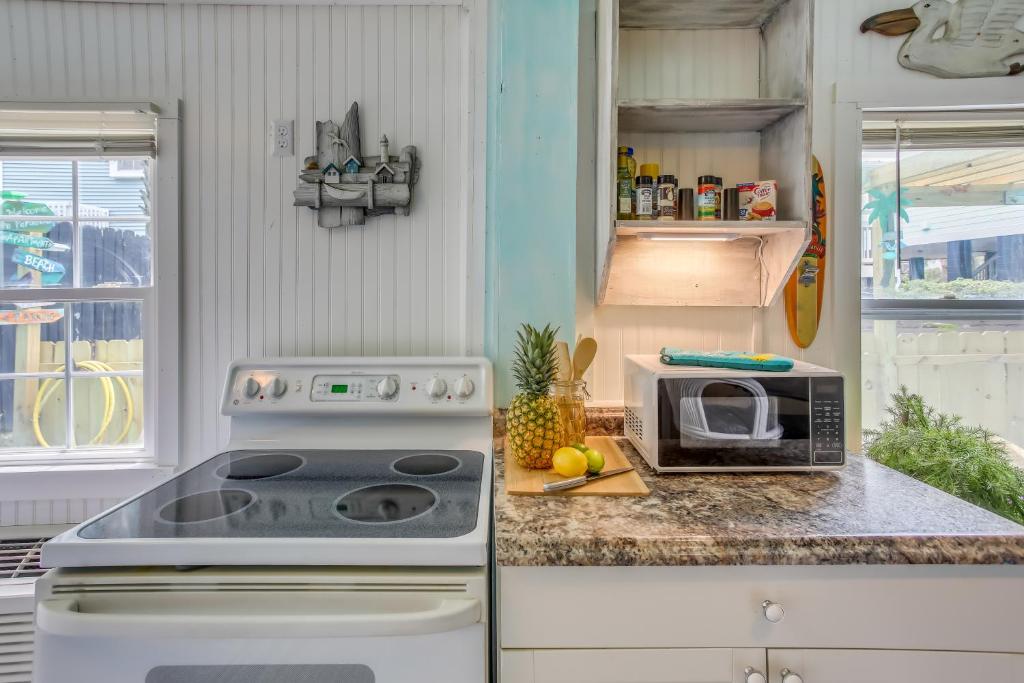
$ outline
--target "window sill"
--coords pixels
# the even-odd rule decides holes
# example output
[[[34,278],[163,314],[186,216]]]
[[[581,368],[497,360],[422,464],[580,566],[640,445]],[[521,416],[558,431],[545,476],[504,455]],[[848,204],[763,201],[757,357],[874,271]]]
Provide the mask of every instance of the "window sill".
[[[115,498],[125,498],[157,484],[171,476],[174,469],[148,461],[124,463],[74,463],[55,465],[22,465],[12,464],[0,466],[0,501],[21,500],[49,500]]]

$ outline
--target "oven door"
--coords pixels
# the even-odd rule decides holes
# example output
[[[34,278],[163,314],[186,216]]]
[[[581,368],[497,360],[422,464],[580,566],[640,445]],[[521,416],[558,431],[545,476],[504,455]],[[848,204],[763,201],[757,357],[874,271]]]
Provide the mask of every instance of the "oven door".
[[[789,376],[767,377],[757,376],[717,377],[694,375],[658,379],[658,465],[660,469],[747,470],[790,468],[804,469],[813,466],[811,421],[812,391],[810,378]]]
[[[82,592],[38,601],[35,683],[62,683],[79,680],[128,683],[404,683],[413,680],[436,680],[451,683],[478,683],[485,678],[486,637],[482,606],[477,598],[457,595],[371,590],[361,592],[233,590],[228,586],[213,592],[162,592],[140,593]]]

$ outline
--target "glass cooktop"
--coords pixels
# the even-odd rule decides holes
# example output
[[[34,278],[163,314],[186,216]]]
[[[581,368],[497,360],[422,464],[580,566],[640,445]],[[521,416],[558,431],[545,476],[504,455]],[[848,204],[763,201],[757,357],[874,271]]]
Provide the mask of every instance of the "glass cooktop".
[[[384,450],[377,451],[313,450],[269,451],[241,450],[222,453],[119,507],[79,530],[81,539],[216,538],[451,538],[470,533],[476,527],[484,456],[476,451],[440,451]]]

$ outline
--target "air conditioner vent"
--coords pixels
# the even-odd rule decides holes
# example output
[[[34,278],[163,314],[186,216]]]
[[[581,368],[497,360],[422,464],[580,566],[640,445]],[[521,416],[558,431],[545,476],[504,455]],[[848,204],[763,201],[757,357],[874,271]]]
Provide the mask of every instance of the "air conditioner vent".
[[[29,539],[6,539],[0,542],[0,579],[32,578],[40,576],[47,571],[40,567],[40,550],[43,543],[50,539],[42,538],[33,538]],[[0,683],[4,680],[0,678]]]
[[[33,643],[34,629],[32,613],[0,614],[0,683],[31,683],[32,677]]]
[[[624,410],[624,424],[627,437],[631,435],[643,442],[643,422],[639,414],[632,408],[627,406]]]

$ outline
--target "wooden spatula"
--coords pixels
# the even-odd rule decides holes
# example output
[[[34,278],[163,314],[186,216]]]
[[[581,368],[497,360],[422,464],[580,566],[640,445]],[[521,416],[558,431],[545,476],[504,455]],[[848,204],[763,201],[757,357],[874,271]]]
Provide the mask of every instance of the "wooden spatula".
[[[570,357],[568,343],[563,341],[556,341],[556,356],[558,377],[558,381],[563,382],[570,381],[573,377],[573,366]]]
[[[592,363],[597,353],[597,342],[592,338],[586,337],[579,340],[576,346],[573,356],[574,379],[581,379],[586,371]]]

